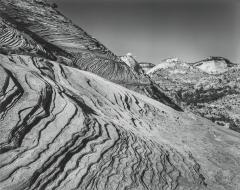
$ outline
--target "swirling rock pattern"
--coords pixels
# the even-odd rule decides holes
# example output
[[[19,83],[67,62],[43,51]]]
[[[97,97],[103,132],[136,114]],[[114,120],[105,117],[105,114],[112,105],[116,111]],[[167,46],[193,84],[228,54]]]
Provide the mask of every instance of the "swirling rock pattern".
[[[10,38],[8,45],[17,49],[25,49],[25,54],[32,52],[38,56],[50,59],[75,68],[92,72],[107,79],[153,98],[159,101],[163,100],[165,104],[178,110],[182,110],[175,102],[165,98],[166,96],[164,92],[159,89],[152,94],[153,90],[151,89],[156,89],[156,85],[145,76],[140,74],[130,67],[98,41],[79,27],[75,25],[69,20],[47,3],[47,1],[37,0],[0,0],[0,15],[4,18],[10,20],[15,24],[18,31],[15,30],[0,37],[0,42]],[[30,37],[33,41],[37,42],[37,46],[41,47],[44,51],[39,52],[37,48],[28,40]],[[30,46],[31,51],[29,51],[24,46]],[[24,37],[17,35],[20,33],[24,33]],[[10,28],[6,30],[11,30]]]
[[[216,190],[223,189],[236,190],[240,188],[240,135],[220,127],[211,122],[193,114],[184,112],[150,80],[146,77],[143,79],[122,62],[112,53],[82,30],[74,25],[44,1],[40,0],[0,0],[1,22],[0,46],[0,190],[41,190],[45,189],[58,190],[84,190],[88,189],[105,190],[129,190],[133,189],[152,190],[170,190],[174,189],[183,190],[203,189]],[[100,75],[100,76],[81,70],[82,68]],[[154,99],[149,98],[136,92],[146,94]]]
[[[0,69],[1,102],[0,165],[0,189],[7,189],[143,189],[239,189],[240,157],[239,153],[240,145],[240,136],[221,129],[209,122],[193,115],[176,111],[158,102],[117,85],[88,72],[80,71],[43,58],[14,55],[8,56],[0,55],[1,64]]]
[[[51,48],[47,49],[52,52],[55,46],[54,52],[57,56],[61,55],[68,56],[74,60],[74,64],[77,68],[84,69],[94,72],[106,78],[116,78],[116,80],[132,80],[133,77],[136,81],[137,76],[134,77],[134,72],[124,63],[120,59],[94,38],[89,35],[79,27],[75,25],[68,19],[61,14],[44,1],[26,0],[18,1],[14,0],[9,1],[1,0],[0,7],[2,14],[8,15],[7,16],[12,19],[20,25],[28,30],[29,34],[31,34],[33,38],[38,39],[39,41],[47,46],[51,43]],[[115,70],[113,74],[104,72],[105,69],[110,71]],[[116,68],[123,67],[117,72],[121,74],[116,74]],[[89,58],[94,65],[89,65]],[[39,36],[42,40],[40,41]]]
[[[39,44],[23,31],[21,32],[19,31],[18,26],[13,23],[12,23],[7,19],[3,17],[1,18],[0,19],[0,49],[1,53],[7,53],[5,54],[14,53],[23,54],[36,55],[40,55],[50,59],[54,56],[50,54]]]

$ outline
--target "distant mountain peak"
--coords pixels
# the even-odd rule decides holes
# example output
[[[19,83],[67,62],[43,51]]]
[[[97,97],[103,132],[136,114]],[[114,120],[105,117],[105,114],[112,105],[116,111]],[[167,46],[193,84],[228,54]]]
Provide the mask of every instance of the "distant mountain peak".
[[[150,69],[147,73],[148,74],[152,74],[158,71],[159,70],[168,68],[172,68],[180,65],[189,67],[189,65],[188,65],[184,62],[178,58],[168,58],[163,60],[162,59],[161,63],[160,63],[154,67]]]
[[[138,63],[135,58],[134,58],[132,53],[127,53],[126,55],[122,56],[120,56],[120,59],[124,62],[130,67],[135,67]]]
[[[176,62],[181,62],[181,60],[177,57],[170,57],[172,58],[168,58],[161,61],[163,62],[167,62],[169,63]]]
[[[208,73],[209,74],[218,74],[226,72],[228,69],[229,68],[234,66],[235,64],[231,62],[227,59],[223,57],[215,56],[211,56],[207,58],[197,62],[192,65],[195,67],[196,67],[204,72]]]

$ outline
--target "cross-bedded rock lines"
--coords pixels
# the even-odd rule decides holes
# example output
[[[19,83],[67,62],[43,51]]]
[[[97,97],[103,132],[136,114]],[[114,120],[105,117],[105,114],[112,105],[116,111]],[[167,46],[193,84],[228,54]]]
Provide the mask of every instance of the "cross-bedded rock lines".
[[[174,145],[177,138],[181,142],[178,136],[174,137],[175,124],[180,135],[185,130],[183,126],[192,127],[179,121],[179,113],[157,102],[153,104],[160,104],[162,108],[152,104],[151,100],[89,73],[85,73],[42,58],[15,55],[9,56],[1,56],[1,99],[0,103],[6,105],[6,111],[0,122],[1,129],[0,158],[0,185],[1,189],[87,189],[203,189],[207,189],[214,179],[209,177],[210,173],[224,166],[214,166],[209,163],[212,169],[209,174],[198,162],[189,151],[178,151]],[[207,153],[199,146],[199,154],[208,157],[218,152],[221,147],[213,143],[211,138],[206,136],[205,148],[212,146]],[[237,176],[239,171],[237,157],[231,153],[233,161],[227,163],[234,169],[233,178]],[[216,163],[220,163],[221,158],[212,158]],[[233,189],[237,182],[233,181],[233,185],[228,189]],[[227,182],[221,186],[227,187]]]
[[[0,190],[52,189],[59,190],[88,189],[107,190],[120,189],[127,190],[134,189],[169,190],[175,189],[179,190],[206,189],[216,190],[223,189],[235,190],[239,189],[240,180],[240,139],[239,135],[218,127],[211,122],[190,113],[186,113],[167,96],[146,76],[140,76],[96,40],[59,13],[43,0],[0,0],[1,19],[0,24],[0,80]],[[124,86],[153,98],[152,99],[122,87]],[[101,75],[104,79],[94,74]],[[92,71],[91,73],[82,70]]]
[[[153,88],[156,89],[148,77],[138,73],[131,68],[94,38],[89,35],[79,27],[75,25],[68,19],[61,14],[44,1],[26,0],[21,0],[21,2],[14,0],[10,1],[2,0],[0,2],[1,17],[8,21],[9,25],[3,27],[4,34],[0,38],[0,46],[3,53],[8,54],[15,53],[42,57],[47,58],[78,69],[89,71],[110,80],[153,98],[163,102],[177,110],[182,110],[174,101],[169,101],[164,93],[158,89],[153,92]]]
[[[98,74],[103,77],[117,81],[118,80],[136,80],[138,77],[131,69],[103,45],[94,38],[89,35],[79,27],[75,25],[68,19],[54,9],[47,3],[43,1],[39,1],[27,0],[19,2],[20,1],[10,1],[1,0],[0,4],[1,14],[6,16],[15,21],[18,25],[27,30],[29,35],[40,43],[51,52],[51,51],[57,56],[69,56],[74,61],[74,65],[78,68],[90,71]],[[92,62],[88,62],[90,57]],[[111,72],[106,72],[107,69]]]
[[[13,23],[9,22],[6,18],[2,17],[1,19],[0,17],[0,52],[6,54],[16,53],[26,55],[37,55],[42,56],[48,58],[53,58],[53,55],[52,55],[45,50],[40,44],[35,41],[28,35],[23,31],[18,30],[18,26]]]
[[[167,148],[147,138],[138,136],[131,130],[132,126],[124,127],[118,122],[111,122],[86,108],[84,100],[69,89],[65,88],[59,84],[51,80],[52,76],[45,75],[41,75],[41,68],[37,63],[42,59],[25,59],[25,61],[32,62],[30,67],[38,67],[39,71],[20,72],[16,72],[17,67],[21,66],[22,62],[17,56],[9,59],[7,64],[17,64],[13,70],[9,72],[8,68],[2,67],[1,72],[5,79],[3,85],[1,93],[4,95],[5,101],[1,99],[1,108],[7,107],[2,106],[8,103],[12,113],[6,113],[1,123],[1,127],[7,137],[5,141],[0,143],[0,169],[1,173],[0,178],[0,188],[5,189],[124,189],[168,189],[166,188],[174,189],[181,185],[182,181],[192,187],[205,185],[204,178],[196,168],[196,163],[193,161],[184,160],[184,157],[174,149]],[[115,111],[120,118],[124,119],[121,113],[125,110],[131,110],[132,106],[128,105],[135,103],[139,106],[137,99],[127,95],[123,98],[121,94],[115,96],[115,101],[109,104],[117,104],[123,108]],[[101,107],[101,103],[91,99],[96,107]],[[139,123],[135,121],[133,129],[139,129]],[[139,107],[139,112],[144,114],[143,108]],[[10,104],[15,97],[15,105]],[[24,82],[24,87],[19,85]],[[12,94],[13,98],[7,98]],[[14,111],[15,107],[20,110]],[[39,85],[32,84],[33,81]],[[57,81],[64,80],[59,78]],[[30,95],[34,93],[35,97]]]

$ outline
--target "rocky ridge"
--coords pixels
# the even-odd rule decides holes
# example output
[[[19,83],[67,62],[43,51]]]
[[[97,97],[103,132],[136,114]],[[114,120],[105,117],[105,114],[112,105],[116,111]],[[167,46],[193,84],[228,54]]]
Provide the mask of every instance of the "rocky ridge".
[[[222,189],[237,190],[240,186],[240,138],[239,134],[223,128],[203,118],[187,112],[178,111],[158,101],[123,87],[129,79],[121,68],[131,69],[125,64],[117,69],[120,74],[111,77],[111,81],[103,77],[104,73],[98,71],[104,66],[96,60],[103,60],[108,56],[110,66],[106,68],[105,74],[110,73],[112,65],[118,64],[117,57],[102,46],[98,48],[88,46],[92,39],[87,35],[83,37],[81,33],[75,36],[74,30],[64,35],[62,29],[67,30],[66,26],[70,25],[63,16],[55,17],[56,12],[46,1],[20,0],[0,0],[1,16],[1,31],[5,31],[6,35],[0,35],[0,179],[0,190],[52,189],[59,190],[81,189],[83,190],[92,189],[100,190],[127,189],[178,189],[182,190],[203,189],[215,190]],[[97,59],[84,59],[86,65],[91,65],[98,69],[93,73],[83,71],[76,61],[81,56],[86,56],[86,52]],[[164,96],[158,97],[159,92],[153,83],[152,93],[144,89],[148,93],[153,94],[164,102],[171,98]],[[56,24],[58,18],[63,19],[63,26]],[[137,82],[130,87],[136,86],[135,91],[140,90]],[[53,30],[54,26],[58,26],[58,30]],[[113,77],[119,84],[113,83]],[[85,40],[78,42],[76,38]],[[51,18],[56,20],[50,23]]]
[[[148,73],[155,82],[160,86],[162,91],[163,91],[175,100],[183,109],[191,111],[220,125],[234,130],[240,132],[240,92],[240,66],[225,59],[212,57],[212,58],[204,60],[194,64],[186,63],[182,61],[164,62],[151,69]]]
[[[43,58],[20,55],[0,55],[1,63],[1,119],[0,124],[1,128],[0,159],[0,189],[126,189],[177,189],[237,189],[239,185],[240,170],[239,165],[239,135],[230,132],[216,126],[210,122],[194,115],[176,111],[154,100],[141,95],[87,72],[78,70]]]
[[[230,61],[222,57],[211,57],[206,59],[205,59],[195,63],[193,65],[203,71],[209,74],[220,74],[226,72],[228,69],[229,68],[236,66],[237,65],[230,62]]]
[[[140,67],[141,67],[145,74],[146,72],[147,74],[147,70],[148,71],[155,66],[155,64],[147,62],[139,62]]]
[[[25,33],[29,36],[47,51],[52,57],[47,57],[51,60],[61,62],[62,64],[83,70],[92,72],[98,75],[114,82],[122,85],[130,89],[149,96],[170,106],[176,109],[181,110],[175,103],[165,98],[166,96],[149,78],[137,72],[126,64],[117,56],[109,50],[102,44],[93,37],[85,32],[83,29],[77,26],[70,20],[63,15],[46,1],[38,0],[23,0],[19,1],[15,0],[1,0],[0,5],[1,17],[16,25],[20,33]]]

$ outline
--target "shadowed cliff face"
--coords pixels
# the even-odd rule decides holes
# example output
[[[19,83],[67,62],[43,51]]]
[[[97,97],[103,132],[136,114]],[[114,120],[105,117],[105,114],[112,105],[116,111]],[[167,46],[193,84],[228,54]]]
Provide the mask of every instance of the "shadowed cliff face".
[[[188,64],[180,61],[168,63],[163,63],[156,66],[148,73],[151,77],[161,88],[166,94],[174,99],[182,107],[210,120],[224,127],[240,132],[240,73],[239,75],[240,66],[222,58],[214,57],[192,64]]]
[[[145,78],[145,83],[141,80],[130,80],[132,71],[128,66],[118,61],[116,56],[102,45],[97,48],[96,41],[86,34],[79,35],[82,30],[72,24],[43,1],[8,1],[0,0],[0,6],[2,18],[0,28],[0,87],[0,190],[49,189],[53,190],[88,189],[104,190],[123,189],[190,189],[222,189],[237,190],[240,186],[240,136],[209,121],[189,113],[179,112],[181,110],[156,84]],[[98,62],[106,59],[110,61],[105,66]],[[83,66],[95,74],[80,70]],[[154,99],[141,95],[136,92],[147,94]],[[84,62],[79,61],[82,55]],[[116,81],[122,85],[116,84],[111,81]],[[132,89],[138,92],[132,91],[122,86]],[[105,79],[99,76],[106,75]],[[91,57],[86,60],[86,55]]]

